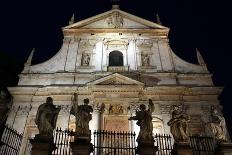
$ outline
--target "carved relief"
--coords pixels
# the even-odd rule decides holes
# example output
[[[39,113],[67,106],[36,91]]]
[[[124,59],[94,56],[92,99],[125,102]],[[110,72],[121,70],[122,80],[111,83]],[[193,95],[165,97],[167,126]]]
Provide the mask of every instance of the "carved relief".
[[[110,51],[115,50],[123,51],[127,50],[129,44],[127,40],[106,40],[104,43],[104,44],[106,47],[106,49]]]
[[[93,50],[95,47],[95,42],[92,40],[81,40],[79,46],[79,50],[82,51],[89,51],[89,52]]]
[[[109,114],[123,114],[123,107],[119,104],[113,104],[115,105],[110,105],[109,110]]]
[[[117,12],[115,12],[108,18],[107,19],[107,23],[109,27],[114,28],[119,28],[123,27],[124,23],[123,17]]]

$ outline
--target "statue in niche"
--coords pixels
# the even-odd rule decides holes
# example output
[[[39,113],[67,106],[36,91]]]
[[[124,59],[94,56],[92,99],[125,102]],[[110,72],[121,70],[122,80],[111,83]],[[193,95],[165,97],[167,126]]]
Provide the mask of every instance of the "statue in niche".
[[[141,57],[142,62],[142,66],[146,66],[144,67],[150,66],[150,58],[149,54],[142,54]]]
[[[224,117],[219,114],[217,109],[214,107],[212,107],[211,110],[211,119],[209,123],[209,127],[211,131],[219,143],[220,142],[226,142],[228,141],[226,137],[227,130],[226,129],[226,123]]]
[[[70,113],[74,115],[76,119],[76,132],[78,136],[85,136],[90,137],[91,131],[90,133],[89,126],[89,122],[92,118],[92,114],[93,110],[92,106],[88,105],[89,104],[89,100],[88,98],[84,99],[84,105],[78,105],[78,96],[75,92],[74,96],[73,105],[71,110]]]
[[[136,116],[130,117],[129,120],[137,120],[137,125],[140,126],[140,131],[137,140],[138,143],[152,143],[154,142],[153,133],[152,115],[152,112],[154,112],[154,105],[151,99],[149,99],[148,111],[147,109],[146,111],[146,106],[143,104],[140,105],[138,111],[136,111]]]
[[[188,122],[190,121],[190,117],[186,114],[184,114],[183,105],[184,104],[179,104],[181,105],[173,105],[171,111],[171,116],[172,116],[171,120],[167,123],[170,127],[171,132],[174,138],[175,142],[188,142],[189,138],[189,133]]]
[[[82,56],[81,62],[81,66],[89,66],[90,60],[90,55],[87,53],[83,53]]]
[[[59,105],[57,109],[53,103],[53,99],[51,97],[47,97],[46,102],[46,103],[41,104],[38,109],[36,116],[35,122],[38,127],[40,135],[45,136],[53,137],[53,130],[55,129],[58,115],[60,111],[61,107]]]
[[[0,125],[4,124],[7,118],[8,114],[9,111],[12,104],[12,97],[8,91],[6,90],[8,89],[4,89],[0,90]]]

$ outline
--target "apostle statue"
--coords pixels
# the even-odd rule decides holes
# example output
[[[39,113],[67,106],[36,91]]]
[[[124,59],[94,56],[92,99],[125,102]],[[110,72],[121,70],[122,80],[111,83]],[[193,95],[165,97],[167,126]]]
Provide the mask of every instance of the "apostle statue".
[[[211,112],[211,119],[209,123],[209,127],[213,135],[214,135],[218,142],[225,142],[229,140],[226,137],[227,130],[226,129],[226,125],[224,117],[220,115],[215,107],[212,107]]]
[[[140,55],[142,56],[142,66],[150,66],[150,58],[149,54],[144,54]]]
[[[41,104],[38,109],[36,116],[35,122],[38,127],[39,131],[39,134],[42,136],[49,136],[53,137],[53,130],[55,129],[57,120],[58,114],[61,108],[59,106],[57,109],[53,103],[53,99],[51,97],[47,97],[46,102],[46,103]]]
[[[92,106],[88,105],[89,104],[89,100],[88,98],[84,99],[84,105],[78,105],[78,96],[75,92],[74,96],[73,105],[70,113],[74,115],[76,118],[76,132],[78,136],[83,136],[90,137],[90,133],[91,135],[89,128],[89,122],[92,118],[92,114],[93,110]]]
[[[149,99],[149,103],[148,108],[149,106],[148,110],[146,110],[146,106],[143,104],[140,105],[138,111],[136,111],[136,116],[130,117],[129,120],[137,120],[137,125],[140,126],[140,131],[137,140],[138,143],[152,143],[154,142],[153,133],[152,115],[152,113],[154,110],[154,105],[151,99]]]
[[[83,53],[82,56],[81,65],[84,66],[89,66],[90,60],[90,55],[87,53]]]
[[[171,132],[174,138],[175,142],[188,142],[189,138],[189,134],[188,123],[190,121],[190,117],[188,115],[184,114],[183,105],[184,104],[179,104],[181,105],[173,105],[171,111],[171,116],[172,116],[171,120],[167,123],[170,127]]]
[[[8,91],[7,89],[1,89],[0,92],[0,125],[4,124],[7,118],[8,114],[9,111],[12,104],[12,97]]]

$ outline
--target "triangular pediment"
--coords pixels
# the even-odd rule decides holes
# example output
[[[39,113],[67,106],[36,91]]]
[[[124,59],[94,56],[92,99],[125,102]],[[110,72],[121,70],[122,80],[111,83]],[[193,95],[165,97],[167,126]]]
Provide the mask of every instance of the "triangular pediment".
[[[168,28],[158,24],[144,19],[128,13],[120,10],[118,9],[113,9],[111,10],[106,12],[92,17],[86,19],[70,25],[65,27],[64,29],[107,29],[107,28],[111,29],[115,28],[128,29],[168,29]]]
[[[90,85],[88,86],[92,85],[134,85],[143,86],[144,84],[140,82],[127,77],[117,73],[115,73],[104,77],[91,82],[86,85]]]

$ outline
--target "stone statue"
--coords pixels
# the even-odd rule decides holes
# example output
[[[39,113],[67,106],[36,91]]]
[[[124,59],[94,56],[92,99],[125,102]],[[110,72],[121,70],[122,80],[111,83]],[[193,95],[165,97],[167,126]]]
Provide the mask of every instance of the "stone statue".
[[[137,125],[140,126],[140,131],[137,140],[138,143],[152,143],[154,142],[153,133],[152,115],[152,113],[154,110],[154,105],[151,99],[149,99],[149,106],[148,110],[146,110],[146,106],[143,104],[142,103],[139,107],[139,111],[136,111],[136,116],[130,117],[129,120],[137,120]]]
[[[90,61],[90,57],[89,54],[85,53],[83,53],[82,56],[81,65],[84,66],[89,66]]]
[[[7,118],[8,114],[9,111],[12,104],[12,97],[8,91],[7,89],[1,89],[0,92],[0,125],[4,124]]]
[[[214,107],[212,107],[211,116],[211,120],[209,124],[209,127],[211,131],[219,143],[220,142],[226,142],[229,140],[226,137],[227,130],[226,129],[226,125],[224,117],[219,114],[218,113],[217,109]]]
[[[147,54],[143,54],[141,55],[142,57],[142,66],[150,66],[150,56]]]
[[[188,142],[189,138],[189,133],[188,124],[186,124],[190,121],[190,117],[188,115],[184,114],[183,109],[183,104],[179,104],[181,105],[173,105],[171,110],[171,114],[172,116],[171,120],[167,123],[170,127],[171,132],[174,138],[175,142]]]
[[[92,116],[91,112],[93,112],[93,108],[92,107],[87,104],[89,104],[89,100],[88,98],[84,99],[84,105],[78,105],[78,100],[77,98],[78,96],[75,92],[74,96],[74,100],[72,108],[70,112],[72,114],[76,117],[76,132],[78,136],[85,136],[89,137],[91,133],[90,134],[89,126],[89,122],[92,118]]]
[[[53,138],[53,130],[55,129],[57,120],[58,114],[61,108],[61,107],[56,108],[53,104],[53,99],[51,97],[47,97],[46,102],[46,103],[41,104],[38,109],[36,116],[35,122],[38,127],[39,131],[39,134],[42,136],[52,136]]]

